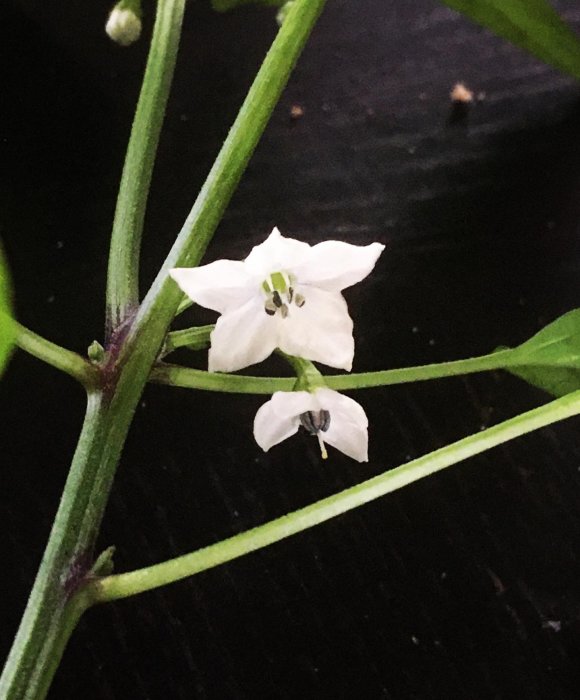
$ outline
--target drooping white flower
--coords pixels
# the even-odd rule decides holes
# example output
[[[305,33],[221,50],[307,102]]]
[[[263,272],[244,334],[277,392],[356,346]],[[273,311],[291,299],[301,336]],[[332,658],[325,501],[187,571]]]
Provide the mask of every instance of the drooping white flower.
[[[109,16],[105,27],[105,31],[112,40],[122,46],[129,46],[138,40],[141,34],[142,24],[138,12],[135,11],[131,3],[120,1],[113,9]]]
[[[368,420],[362,407],[352,399],[328,388],[319,388],[313,391],[276,392],[268,402],[259,408],[254,421],[254,435],[257,443],[265,451],[296,433],[301,425],[311,434],[318,438],[323,458],[327,457],[325,443],[331,445],[348,456],[360,462],[368,462]]]
[[[336,241],[327,241],[311,246],[305,242],[283,237],[275,227],[266,241],[255,247],[244,261],[219,260],[201,267],[171,269],[170,275],[193,301],[221,314],[211,335],[211,347],[209,353],[209,371],[231,372],[262,361],[278,348],[286,353],[350,371],[354,353],[353,324],[341,291],[365,278],[372,270],[384,246],[376,242],[363,247]]]

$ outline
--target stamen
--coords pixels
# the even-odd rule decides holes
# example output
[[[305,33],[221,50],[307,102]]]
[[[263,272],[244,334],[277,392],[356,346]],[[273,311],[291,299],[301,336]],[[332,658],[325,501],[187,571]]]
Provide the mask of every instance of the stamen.
[[[286,304],[282,304],[280,308],[280,312],[283,319],[285,319],[288,315],[288,307]]]
[[[294,291],[294,289],[290,286],[288,289],[288,303],[291,304],[293,299]]]
[[[330,412],[324,409],[319,412],[319,430],[325,432],[329,429],[330,423]]]
[[[296,305],[300,308],[304,306],[306,300],[305,300],[304,296],[298,293],[297,292],[294,296],[294,300]]]
[[[276,289],[272,294],[272,300],[276,307],[280,308],[282,305],[282,301],[279,293]]]
[[[268,315],[272,316],[276,314],[277,308],[272,299],[268,298],[264,305],[265,311]]]
[[[324,409],[317,411],[310,411],[300,414],[300,421],[302,425],[310,435],[316,435],[320,432],[326,432],[330,425],[330,412]]]

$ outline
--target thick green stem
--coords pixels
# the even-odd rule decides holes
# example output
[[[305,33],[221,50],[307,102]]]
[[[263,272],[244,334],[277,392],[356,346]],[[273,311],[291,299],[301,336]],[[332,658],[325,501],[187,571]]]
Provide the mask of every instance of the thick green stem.
[[[87,604],[90,588],[80,588],[78,594],[67,603],[66,595],[80,586],[92,562],[92,548],[108,498],[113,478],[135,409],[182,295],[177,286],[167,280],[167,269],[177,263],[192,265],[199,261],[232,194],[323,5],[325,0],[296,0],[292,11],[279,32],[259,74],[177,242],[137,316],[124,327],[120,346],[110,350],[101,372],[105,387],[103,393],[89,394],[89,410],[49,543],[20,628],[0,683],[2,700],[40,700],[45,694],[77,616]],[[110,319],[121,319],[132,292],[118,268],[113,274],[118,279],[109,286],[109,309],[116,309]],[[184,0],[159,0],[159,10],[175,20],[183,12]],[[166,31],[164,41],[177,43],[178,34]],[[176,46],[170,45],[160,53],[160,62],[164,52],[176,52]],[[155,78],[158,67],[144,81]],[[148,125],[140,127],[147,133]]]
[[[163,586],[240,557],[326,521],[498,445],[530,432],[580,413],[580,391],[508,420],[498,425],[477,433],[311,505],[246,532],[189,554],[152,566],[131,572],[107,577],[90,584],[94,591],[94,598],[101,601],[108,601],[134,595]]]
[[[139,265],[141,241],[146,206],[156,153],[175,66],[184,8],[184,0],[158,0],[156,19],[143,83],[134,119],[120,185],[111,239],[107,283],[107,328],[109,332],[120,325],[137,307],[139,300]]]
[[[54,367],[70,375],[82,384],[88,390],[96,388],[100,380],[100,371],[87,360],[79,355],[51,342],[19,324],[16,324],[16,343],[24,351]]]
[[[112,422],[116,422],[117,416],[113,418],[101,393],[90,393],[88,397],[86,416],[72,464],[45,552],[19,629],[0,681],[0,695],[1,699],[43,698],[78,618],[90,601],[84,594],[74,595],[92,563],[92,550],[104,508],[103,493],[108,493],[112,476],[110,461],[105,456],[112,446],[106,442]]]

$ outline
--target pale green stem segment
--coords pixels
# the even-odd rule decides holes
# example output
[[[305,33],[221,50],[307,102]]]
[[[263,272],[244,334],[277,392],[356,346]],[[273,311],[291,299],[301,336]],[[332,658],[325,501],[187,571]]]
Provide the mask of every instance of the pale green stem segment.
[[[479,357],[435,364],[365,373],[338,375],[322,375],[323,384],[334,390],[353,390],[406,383],[501,369],[518,364],[515,353],[511,350],[504,350]],[[152,382],[186,388],[232,393],[269,394],[278,391],[292,391],[296,383],[296,379],[279,377],[258,377],[220,373],[213,373],[162,363],[153,368],[150,377]],[[292,358],[303,362],[301,358]]]
[[[194,327],[172,332],[168,334],[161,354],[162,357],[181,347],[186,347],[192,350],[200,350],[208,347],[210,340],[210,335],[215,326],[213,325]]]
[[[79,355],[53,343],[21,325],[16,323],[16,343],[22,350],[56,368],[68,374],[79,382],[88,390],[96,388],[100,380],[99,370],[87,360]]]
[[[277,391],[293,391],[297,378],[257,377],[230,374],[214,373],[162,363],[151,369],[150,382],[184,388],[228,393],[259,394],[271,394]]]
[[[94,591],[94,599],[104,602],[139,594],[174,582],[214,567],[260,549],[352,510],[378,498],[496,446],[543,427],[576,415],[580,412],[580,390],[461,440],[304,508],[238,535],[189,554],[152,566],[127,573],[109,576],[90,584]]]
[[[146,206],[155,158],[177,56],[183,13],[165,11],[166,2],[159,2],[142,88],[133,123],[122,175],[115,214],[111,239],[108,269],[106,314],[108,333],[118,326],[137,308],[139,301],[139,267],[141,240]]]
[[[179,315],[192,306],[194,303],[190,298],[184,295],[181,300],[177,308],[175,315]]]

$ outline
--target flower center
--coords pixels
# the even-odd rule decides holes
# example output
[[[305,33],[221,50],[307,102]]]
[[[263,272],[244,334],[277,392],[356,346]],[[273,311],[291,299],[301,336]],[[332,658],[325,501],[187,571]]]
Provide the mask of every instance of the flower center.
[[[330,425],[330,421],[331,417],[329,411],[323,409],[318,411],[310,411],[300,414],[300,422],[309,434],[317,437],[321,451],[322,458],[327,459],[328,455],[323,438],[321,433],[327,431]]]
[[[275,272],[270,274],[262,284],[262,289],[266,296],[266,300],[264,306],[265,312],[269,315],[273,316],[279,311],[282,318],[288,317],[289,307],[293,302],[299,308],[303,307],[306,301],[303,295],[295,292],[293,285],[296,282],[292,275],[284,272]]]

